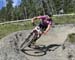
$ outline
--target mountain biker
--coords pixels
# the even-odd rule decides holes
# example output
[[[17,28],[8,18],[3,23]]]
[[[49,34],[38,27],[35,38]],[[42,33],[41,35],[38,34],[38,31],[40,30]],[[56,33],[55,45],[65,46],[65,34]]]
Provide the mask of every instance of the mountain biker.
[[[52,25],[52,17],[51,19],[52,15],[50,14],[48,14],[46,15],[41,16],[33,17],[31,21],[34,26],[35,24],[35,20],[40,20],[40,24],[39,22],[38,26],[41,30],[41,32],[39,33],[40,35],[39,39],[43,33],[45,36],[50,29]],[[36,41],[38,38],[36,39],[28,46],[31,47],[31,44],[34,45]],[[34,29],[35,29],[35,28],[34,27]]]

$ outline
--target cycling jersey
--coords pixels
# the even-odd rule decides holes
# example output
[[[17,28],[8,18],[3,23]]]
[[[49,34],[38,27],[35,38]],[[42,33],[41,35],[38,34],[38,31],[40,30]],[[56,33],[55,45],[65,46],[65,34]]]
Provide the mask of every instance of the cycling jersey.
[[[38,17],[41,21],[41,24],[45,26],[49,25],[48,24],[52,25],[52,19],[50,18],[47,17],[49,16],[40,16]]]
[[[39,16],[38,18],[41,20],[39,26],[41,28],[45,30],[49,24],[52,25],[52,19],[50,18],[47,17],[49,16]]]

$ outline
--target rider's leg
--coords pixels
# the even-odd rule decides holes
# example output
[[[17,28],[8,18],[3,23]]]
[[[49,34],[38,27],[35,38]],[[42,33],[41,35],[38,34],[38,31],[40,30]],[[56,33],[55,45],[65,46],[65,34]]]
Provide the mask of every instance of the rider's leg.
[[[35,45],[36,41],[40,38],[42,34],[38,34],[40,35],[34,39],[29,46],[30,48],[31,45]],[[45,27],[41,24],[41,23],[36,27],[39,27],[41,32],[42,32],[47,28]],[[34,31],[36,28],[35,26]]]
[[[34,40],[32,40],[30,45],[27,46],[29,47],[34,46],[36,42],[41,36],[41,33],[38,38],[37,36]]]
[[[41,33],[38,38],[37,36],[32,42],[32,44],[34,44],[35,46],[36,41],[41,37]]]
[[[41,32],[40,34],[39,32],[39,37],[38,37],[32,41],[30,45],[33,44],[31,45],[35,45],[36,41],[41,37],[42,33],[47,27],[43,26],[41,23],[36,27],[39,27]],[[35,26],[34,30],[36,28]]]

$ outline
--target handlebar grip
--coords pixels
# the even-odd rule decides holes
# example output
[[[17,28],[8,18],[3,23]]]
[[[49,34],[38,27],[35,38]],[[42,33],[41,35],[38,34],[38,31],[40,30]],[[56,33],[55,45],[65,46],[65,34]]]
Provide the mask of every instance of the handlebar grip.
[[[34,26],[36,26],[36,24],[34,23],[31,24]]]

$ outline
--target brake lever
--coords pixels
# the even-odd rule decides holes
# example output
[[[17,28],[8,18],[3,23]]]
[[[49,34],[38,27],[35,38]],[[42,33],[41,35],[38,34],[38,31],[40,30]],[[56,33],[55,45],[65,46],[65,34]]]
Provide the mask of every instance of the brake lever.
[[[36,26],[36,24],[34,23],[31,24],[34,26]]]

